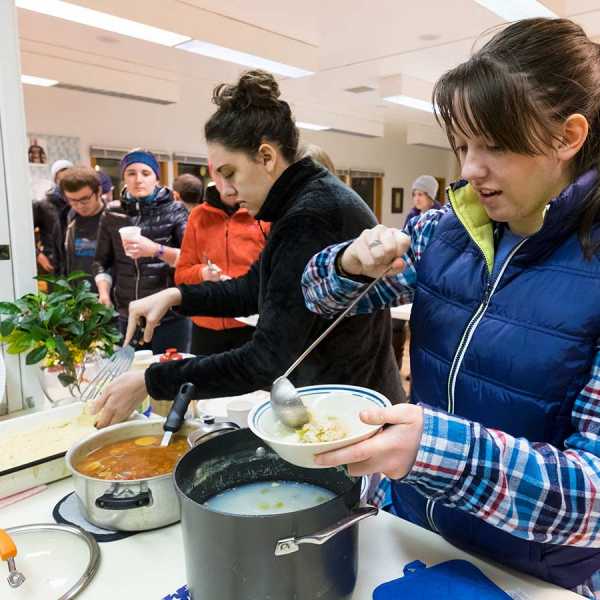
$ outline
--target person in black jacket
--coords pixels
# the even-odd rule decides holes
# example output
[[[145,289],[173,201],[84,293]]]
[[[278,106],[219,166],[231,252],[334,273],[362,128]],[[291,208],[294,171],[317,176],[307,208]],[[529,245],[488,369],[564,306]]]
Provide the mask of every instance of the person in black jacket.
[[[158,399],[172,399],[183,382],[192,382],[198,390],[198,398],[236,395],[269,387],[329,324],[327,320],[310,313],[304,305],[300,282],[304,267],[315,251],[331,244],[355,237],[366,227],[377,224],[374,215],[358,195],[336,177],[307,157],[297,161],[298,133],[288,104],[279,98],[279,88],[272,75],[259,70],[243,74],[237,85],[222,84],[214,90],[213,100],[219,108],[205,125],[209,159],[214,169],[223,180],[223,194],[234,198],[256,218],[273,224],[262,255],[246,275],[226,281],[187,285],[171,288],[131,304],[127,340],[131,337],[140,316],[146,319],[145,339],[151,339],[154,329],[173,306],[184,314],[234,317],[261,313],[252,341],[225,353],[153,365],[144,372],[132,372],[122,375],[106,388],[95,409],[99,414],[97,426],[101,427],[124,420],[147,393]],[[378,313],[344,320],[292,374],[291,379],[295,386],[331,383],[362,385],[380,391],[394,403],[404,401],[399,374],[392,351],[390,313],[383,309]]]
[[[173,285],[174,266],[178,256],[188,217],[188,213],[182,204],[174,201],[171,190],[159,185],[159,165],[153,153],[136,148],[124,156],[121,162],[121,170],[126,185],[119,208],[108,210],[102,217],[98,234],[93,270],[100,301],[106,305],[111,305],[114,298],[115,307],[119,313],[120,328],[125,333],[130,302],[166,289]],[[183,353],[188,350],[191,325],[188,318],[169,310],[152,340],[151,348],[154,353],[162,353],[167,347],[174,347]],[[141,235],[134,241],[122,242],[119,228],[133,225],[141,227]]]
[[[34,226],[37,236],[36,252],[38,266],[41,274],[50,273],[61,273],[64,269],[63,261],[64,257],[63,247],[66,233],[68,215],[71,208],[63,196],[60,187],[60,182],[66,170],[74,166],[70,160],[61,159],[54,162],[51,166],[51,174],[54,184],[52,188],[46,192],[46,197],[42,200],[33,203]]]

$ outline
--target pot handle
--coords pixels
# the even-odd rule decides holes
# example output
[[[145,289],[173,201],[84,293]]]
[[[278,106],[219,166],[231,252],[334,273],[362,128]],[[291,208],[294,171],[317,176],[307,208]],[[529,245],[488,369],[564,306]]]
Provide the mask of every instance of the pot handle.
[[[125,510],[143,507],[151,505],[152,501],[152,496],[150,490],[145,490],[133,495],[119,495],[115,493],[119,488],[110,488],[101,496],[95,499],[95,504],[98,508],[108,510]]]
[[[340,532],[352,526],[367,517],[378,515],[378,508],[368,505],[356,509],[348,516],[329,527],[314,534],[308,536],[285,538],[277,541],[275,551],[275,556],[281,556],[293,553],[298,551],[301,544],[311,544],[322,545]]]
[[[14,558],[17,554],[17,549],[13,539],[5,530],[0,529],[0,559],[7,562],[9,573],[7,579],[10,586],[14,588],[18,587],[24,583],[25,579],[24,575],[16,569]]]

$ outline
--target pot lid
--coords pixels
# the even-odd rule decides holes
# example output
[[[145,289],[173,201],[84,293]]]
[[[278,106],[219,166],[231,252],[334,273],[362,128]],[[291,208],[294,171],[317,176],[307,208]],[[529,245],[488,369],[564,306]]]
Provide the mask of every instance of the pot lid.
[[[78,527],[58,524],[34,524],[14,527],[0,531],[0,557],[4,562],[0,562],[0,597],[7,600],[68,600],[74,597],[88,585],[98,569],[100,553],[96,540],[89,534]],[[15,571],[21,574],[25,579],[15,575]]]

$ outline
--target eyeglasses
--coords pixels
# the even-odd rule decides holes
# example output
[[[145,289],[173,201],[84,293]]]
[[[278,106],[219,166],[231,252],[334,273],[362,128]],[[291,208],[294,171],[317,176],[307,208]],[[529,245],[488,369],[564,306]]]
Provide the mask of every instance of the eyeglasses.
[[[82,198],[75,199],[65,195],[66,200],[72,205],[87,205],[96,195],[97,194],[92,192],[90,195],[82,197]]]

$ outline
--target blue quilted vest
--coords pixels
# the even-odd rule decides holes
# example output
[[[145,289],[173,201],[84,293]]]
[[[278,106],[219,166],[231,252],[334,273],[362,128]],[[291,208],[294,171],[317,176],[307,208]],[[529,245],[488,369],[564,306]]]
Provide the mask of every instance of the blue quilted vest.
[[[412,401],[432,406],[531,441],[547,442],[562,450],[566,439],[573,431],[570,417],[576,397],[588,381],[600,336],[600,260],[596,257],[590,261],[584,260],[578,240],[573,216],[596,184],[597,173],[593,170],[583,175],[548,205],[542,229],[516,247],[493,278],[490,274],[493,263],[493,227],[470,186],[462,182],[449,192],[454,211],[443,216],[417,268],[418,282],[411,320],[411,345]],[[509,534],[464,511],[425,497],[408,484],[393,482],[394,511],[402,517],[437,532],[453,544],[567,588],[574,588],[600,568],[600,550],[548,544],[526,540]]]

